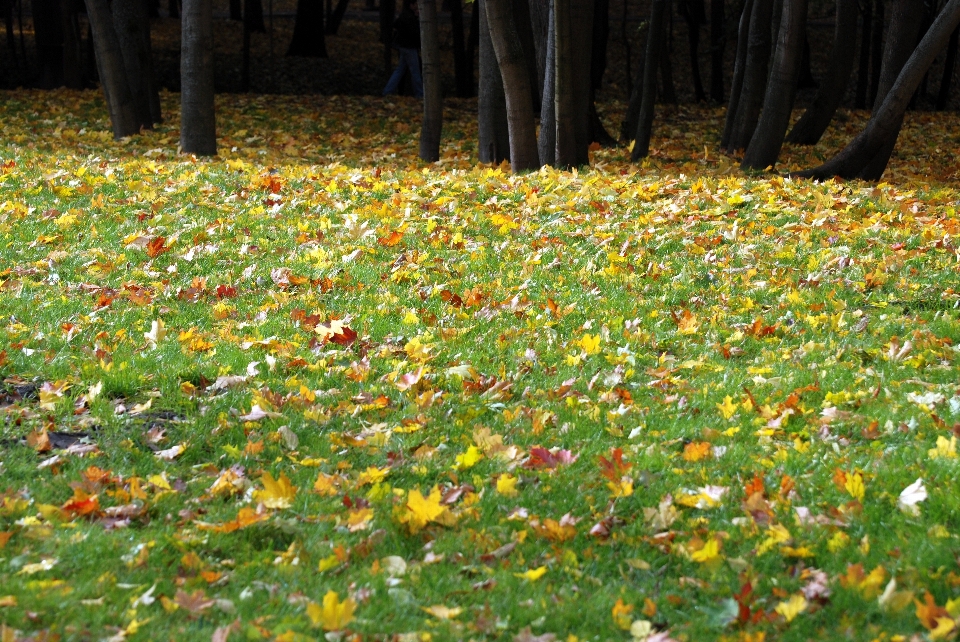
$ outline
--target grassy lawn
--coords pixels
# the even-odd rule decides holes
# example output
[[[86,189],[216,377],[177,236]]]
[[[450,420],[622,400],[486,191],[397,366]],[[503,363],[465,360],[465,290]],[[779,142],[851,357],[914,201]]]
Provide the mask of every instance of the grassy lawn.
[[[929,139],[950,117],[913,116],[890,184],[818,184],[744,175],[714,152],[719,110],[668,113],[656,156],[641,167],[625,163],[625,150],[596,151],[594,170],[512,176],[504,169],[474,165],[474,104],[456,103],[448,110],[442,162],[428,167],[416,162],[418,103],[375,99],[219,97],[220,158],[200,161],[177,155],[176,95],[164,96],[171,122],[132,141],[112,142],[97,93],[19,93],[0,96],[0,639],[267,640],[679,640],[948,639],[960,614],[960,500],[956,443],[960,428],[960,206],[947,143]],[[788,165],[806,165],[819,151],[789,150]],[[863,123],[856,114],[832,140],[837,144]]]

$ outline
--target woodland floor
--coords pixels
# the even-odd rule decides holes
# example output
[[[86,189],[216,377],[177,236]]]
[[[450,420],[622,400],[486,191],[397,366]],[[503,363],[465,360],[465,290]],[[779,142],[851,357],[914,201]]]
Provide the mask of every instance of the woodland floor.
[[[220,157],[201,161],[177,155],[176,94],[163,94],[167,120],[156,132],[112,142],[99,93],[18,91],[0,97],[0,639],[303,640],[309,639],[480,640],[899,640],[955,637],[960,608],[960,497],[956,492],[960,427],[959,116],[910,113],[887,183],[814,183],[740,173],[734,160],[715,153],[721,110],[682,107],[660,112],[653,157],[639,166],[625,162],[626,150],[596,150],[589,170],[521,175],[475,163],[475,102],[448,100],[441,163],[427,166],[416,160],[419,102],[400,98],[218,95]],[[785,168],[806,167],[832,152],[863,125],[865,113],[846,113],[821,148],[785,150]],[[613,130],[623,105],[604,103]]]

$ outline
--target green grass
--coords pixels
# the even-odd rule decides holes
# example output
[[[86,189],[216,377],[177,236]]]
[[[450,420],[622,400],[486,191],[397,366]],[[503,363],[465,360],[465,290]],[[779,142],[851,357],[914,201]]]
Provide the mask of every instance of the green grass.
[[[331,100],[322,127],[306,99],[265,110],[262,99],[229,98],[221,105],[222,157],[197,161],[175,155],[176,121],[123,144],[107,139],[101,103],[94,94],[28,94],[47,103],[48,124],[8,94],[0,165],[0,376],[0,534],[0,624],[25,636],[47,630],[69,639],[205,639],[236,620],[231,639],[314,639],[323,634],[306,612],[330,591],[357,604],[343,635],[367,639],[523,639],[522,630],[584,640],[630,640],[629,623],[645,619],[675,639],[886,640],[928,632],[910,596],[955,610],[960,590],[957,458],[928,453],[959,430],[957,192],[950,184],[814,184],[731,174],[727,159],[706,162],[695,147],[639,168],[625,163],[622,149],[597,153],[602,169],[511,176],[501,169],[473,165],[469,112],[451,115],[442,165],[424,167],[412,161],[413,134],[394,141],[377,129],[384,118],[415,119],[415,104]],[[298,488],[285,507],[262,506],[255,524],[223,533],[243,509],[258,510],[267,473]],[[410,520],[410,492],[453,494],[445,512],[424,525]],[[80,454],[32,447],[41,433],[83,432],[97,451]],[[818,575],[822,571],[829,587],[788,622],[781,611]],[[349,346],[326,340],[313,326],[339,318],[359,335]],[[915,515],[897,508],[897,497],[919,477],[930,493]],[[550,468],[534,467],[536,447],[569,451],[574,461]],[[130,524],[110,529],[109,507],[133,506]],[[750,583],[750,622],[738,621],[735,598]],[[628,466],[605,478],[600,461],[618,450]],[[435,604],[463,610],[446,621],[424,611]],[[98,498],[89,514],[67,503],[76,495]],[[169,249],[151,258],[143,245],[162,235]],[[390,578],[388,556],[405,559],[406,574]],[[232,467],[233,493],[210,489]],[[329,494],[312,490],[321,474],[337,479]],[[328,128],[349,118],[352,144]],[[893,578],[900,595],[884,604],[877,599]],[[726,489],[717,502],[697,497],[707,486]],[[516,495],[497,491],[507,474],[517,478]],[[244,421],[254,404],[276,416]],[[179,445],[184,451],[170,461],[155,454]],[[517,547],[500,559],[488,554],[513,541]],[[573,532],[549,522],[570,514]],[[166,336],[144,336],[160,320]],[[814,523],[801,523],[796,509],[808,509]],[[30,382],[40,394],[15,394]],[[645,515],[662,504],[666,519]],[[500,435],[502,449],[480,435]]]

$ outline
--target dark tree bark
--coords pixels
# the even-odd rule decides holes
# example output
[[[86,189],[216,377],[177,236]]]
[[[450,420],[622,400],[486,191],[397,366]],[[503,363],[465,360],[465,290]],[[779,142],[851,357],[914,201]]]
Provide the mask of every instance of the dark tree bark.
[[[540,110],[540,93],[543,85],[539,82],[539,77],[536,62],[535,37],[532,29],[531,16],[531,11],[529,0],[511,0],[514,21],[522,48],[524,64],[526,68],[531,92],[532,107],[534,114]]]
[[[798,80],[798,89],[805,89],[818,88],[819,84],[812,72],[809,39],[805,32],[803,40],[802,55],[800,65],[800,70]]]
[[[529,0],[531,27],[535,52],[539,87],[544,87],[547,71],[548,43],[550,22],[551,0]],[[542,92],[542,100],[546,100],[546,94]]]
[[[555,89],[556,67],[556,33],[554,11],[554,0],[547,0],[546,40],[543,46],[544,60],[544,73],[543,90],[541,104],[540,127],[538,142],[538,152],[541,165],[550,166],[556,164],[556,147],[557,125],[555,111],[556,102]]]
[[[706,94],[703,87],[699,64],[699,50],[700,28],[705,21],[705,9],[703,0],[680,0],[678,8],[687,25],[688,31],[688,42],[690,54],[692,80],[694,87],[695,100],[698,102],[706,100]]]
[[[443,97],[442,99],[439,41],[437,21],[437,0],[419,0],[419,12],[421,39],[422,74],[424,94],[424,108],[419,150],[420,158],[427,162],[439,161],[442,123]]]
[[[63,37],[63,76],[65,86],[72,89],[81,89],[84,83],[83,76],[82,53],[82,39],[74,0],[60,0]],[[8,38],[12,33],[12,23],[8,29]],[[14,45],[11,39],[10,44]]]
[[[179,18],[181,14],[180,7],[180,0],[168,0],[168,16],[171,18]]]
[[[449,0],[451,16],[451,27],[453,39],[453,48],[455,75],[456,95],[464,98],[471,97],[473,93],[473,86],[472,67],[468,63],[466,57],[466,42],[463,18],[462,0]]]
[[[1,4],[7,39],[7,44],[9,48],[11,59],[15,68],[19,73],[20,61],[17,53],[14,26],[13,4],[12,0],[4,0]]]
[[[899,73],[896,80],[883,101],[873,114],[864,131],[834,157],[819,167],[798,173],[798,176],[820,179],[836,177],[848,179],[857,177],[866,178],[862,172],[866,167],[888,143],[891,138],[895,141],[898,136],[905,111],[913,95],[936,56],[946,47],[953,31],[960,25],[960,0],[949,0]],[[867,180],[878,180],[882,174],[881,174]]]
[[[607,65],[607,45],[609,38],[609,0],[596,0],[593,25],[590,80],[590,92],[588,120],[589,129],[588,144],[597,143],[604,147],[616,147],[616,140],[608,133],[601,120],[596,107],[596,94],[602,87],[602,81]]]
[[[631,157],[634,162],[649,155],[649,149],[655,110],[656,90],[656,75],[659,65],[659,59],[665,47],[664,36],[666,17],[666,13],[669,7],[669,0],[651,0],[651,16],[648,30],[646,52],[643,71],[642,98],[638,119],[638,125]]]
[[[870,39],[872,16],[872,0],[865,0],[861,14],[859,69],[855,94],[854,107],[861,110],[866,107],[867,92],[869,83],[870,59],[871,43]]]
[[[856,40],[849,35],[856,30],[858,9],[857,0],[837,0],[834,42],[827,71],[823,81],[812,104],[804,113],[787,137],[787,141],[794,144],[813,145],[818,142],[829,125],[843,97],[853,70],[856,51]]]
[[[575,65],[575,50],[574,46],[572,0],[553,0],[554,20],[554,98],[555,142],[554,163],[556,167],[565,168],[577,166],[576,136]]]
[[[244,14],[243,18],[244,22],[248,27],[251,32],[262,33],[266,33],[267,29],[264,19],[264,12],[262,0],[244,0]]]
[[[663,50],[660,57],[660,67],[661,85],[660,102],[668,104],[677,104],[678,101],[674,81],[672,62],[673,20],[673,15],[670,4],[667,8],[666,27],[666,33],[663,38]]]
[[[766,93],[762,113],[755,132],[746,151],[741,167],[745,169],[763,169],[776,163],[788,128],[799,79],[807,13],[807,0],[785,0],[782,15],[777,45]]]
[[[380,32],[380,41],[384,46],[384,73],[390,75],[392,68],[392,43],[396,4],[395,0],[380,0],[379,4]]]
[[[64,56],[63,43],[64,39],[60,0],[32,0],[31,5],[39,71],[38,85],[42,88],[51,88],[61,86],[63,82],[63,60]]]
[[[949,98],[953,76],[955,71],[958,49],[958,36],[960,36],[960,27],[953,32],[950,38],[947,48],[947,52],[943,72],[936,102],[936,109],[939,111],[946,109]]]
[[[487,0],[476,0],[478,7],[479,88],[478,97],[478,116],[479,144],[478,155],[481,162],[498,164],[509,158],[509,134],[503,82],[488,28],[485,5]]]
[[[243,0],[229,0],[229,8],[230,20],[235,21],[242,21],[243,17],[242,4]]]
[[[291,56],[318,57],[323,58],[327,57],[324,34],[324,13],[323,0],[298,0],[293,36],[286,55]],[[392,29],[392,16],[391,18],[391,31]]]
[[[474,79],[474,62],[479,44],[479,20],[481,13],[478,0],[474,0],[471,4],[470,30],[467,41],[467,64],[470,70],[469,77]],[[475,81],[473,87],[476,90],[477,85]]]
[[[183,0],[182,10],[181,63],[181,122],[180,145],[184,153],[200,155],[217,155],[214,91],[214,57],[212,0]]]
[[[350,0],[338,0],[327,24],[326,33],[329,35],[336,35],[344,16]]]
[[[724,0],[711,0],[711,76],[710,99],[721,104],[724,100],[724,74],[723,61],[726,38]]]
[[[735,125],[743,84],[749,44],[749,28],[754,0],[746,0],[739,20],[737,47],[730,95],[725,120],[725,124],[721,139],[721,149],[728,149],[731,136]]]
[[[878,91],[883,50],[884,16],[885,11],[884,0],[875,0],[874,11],[873,30],[871,36],[871,76],[867,100],[867,104],[874,106]]]
[[[93,34],[101,82],[109,110],[114,136],[117,139],[140,132],[140,124],[127,79],[119,40],[115,31],[111,14],[106,0],[86,0],[87,14]]]
[[[251,33],[250,22],[247,20],[243,20],[242,51],[241,76],[241,92],[250,92],[251,65]],[[244,0],[245,4],[249,4],[248,0]]]
[[[594,0],[572,0],[570,4],[571,9],[570,20],[573,52],[572,83],[573,93],[573,149],[575,166],[585,166],[589,164],[589,147],[592,142],[590,122],[590,110],[592,102],[592,58],[593,44]]]
[[[148,71],[145,67],[151,67],[149,52],[145,50],[143,34],[145,28],[149,34],[149,19],[145,0],[113,0],[112,7],[113,23],[120,45],[127,81],[134,104],[139,125],[148,129],[152,128],[154,122],[151,113],[149,91],[154,88],[152,78],[148,78]]]
[[[746,148],[753,136],[759,117],[766,88],[771,46],[770,38],[773,7],[773,0],[754,0],[752,7],[743,82],[734,121],[726,148],[730,152]]]
[[[514,174],[539,167],[532,94],[529,71],[520,35],[517,29],[512,4],[509,0],[484,0],[491,40],[500,70],[506,104],[511,166]]]

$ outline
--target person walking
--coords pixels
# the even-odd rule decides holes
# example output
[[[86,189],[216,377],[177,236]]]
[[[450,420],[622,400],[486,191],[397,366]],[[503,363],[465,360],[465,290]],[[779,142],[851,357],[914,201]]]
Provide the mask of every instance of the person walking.
[[[409,71],[413,85],[414,95],[418,98],[423,99],[423,85],[419,60],[420,38],[419,11],[417,0],[404,0],[403,9],[394,24],[394,45],[399,51],[399,62],[383,91],[384,96],[396,94],[405,71]]]

